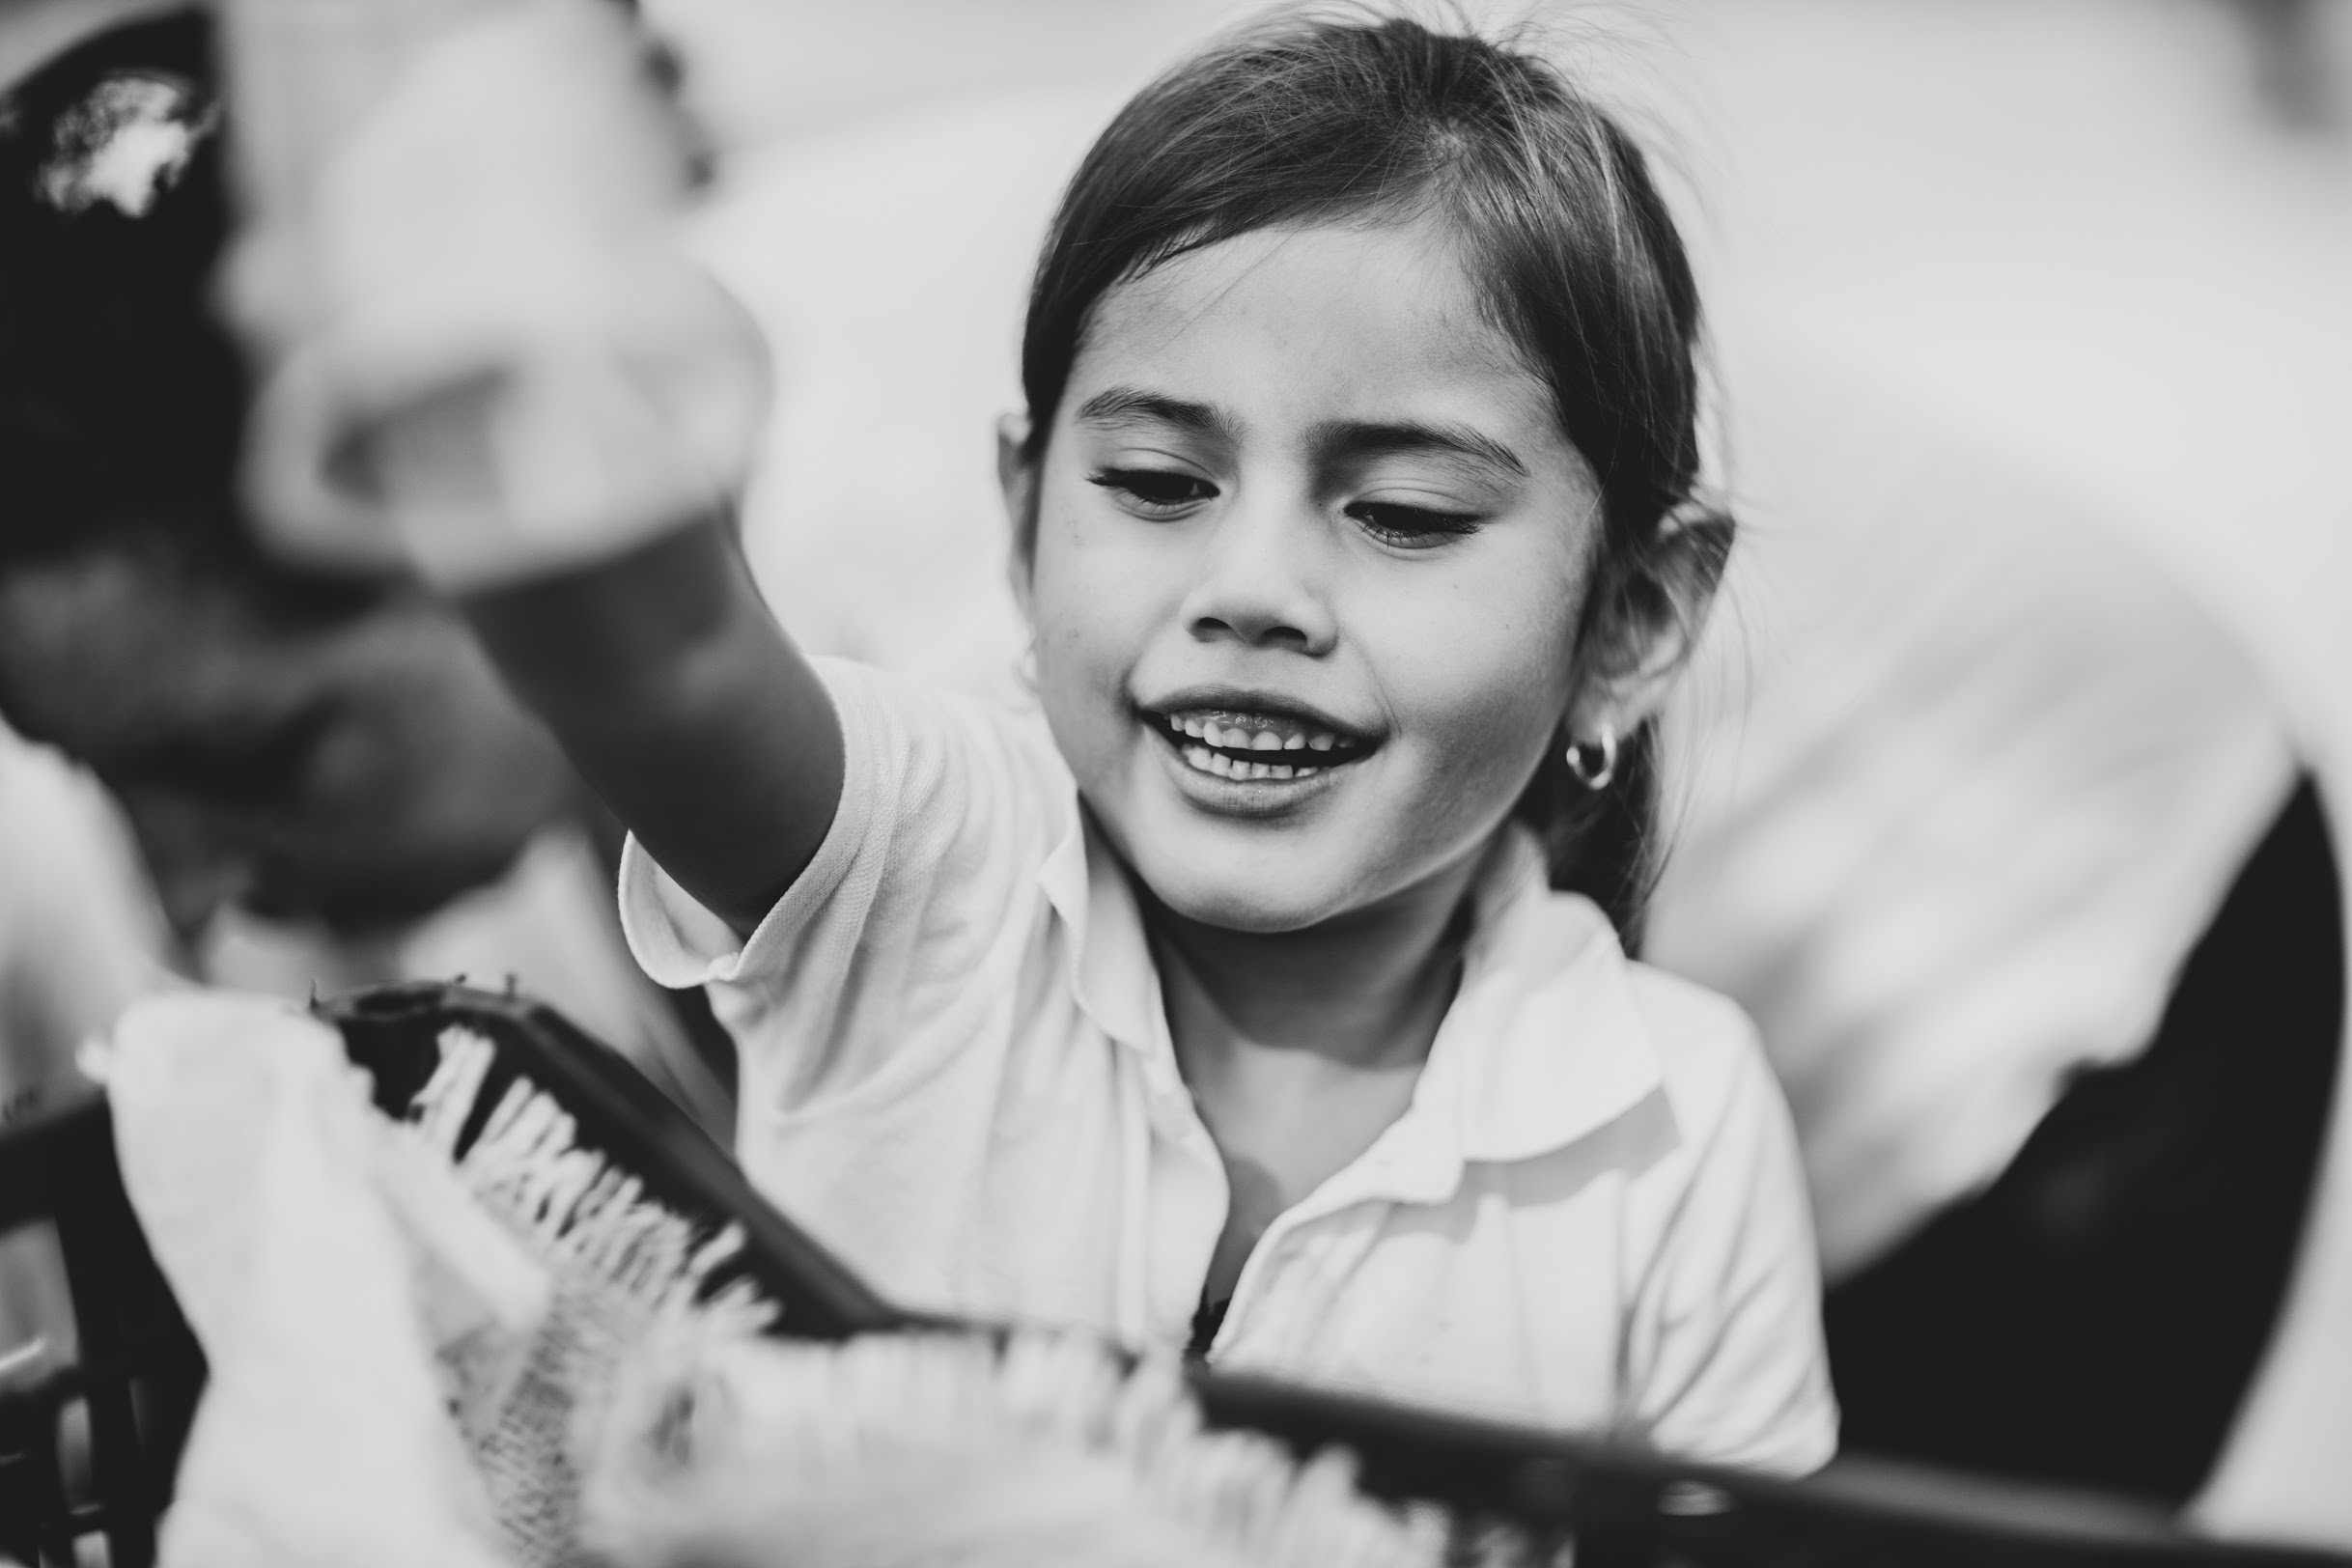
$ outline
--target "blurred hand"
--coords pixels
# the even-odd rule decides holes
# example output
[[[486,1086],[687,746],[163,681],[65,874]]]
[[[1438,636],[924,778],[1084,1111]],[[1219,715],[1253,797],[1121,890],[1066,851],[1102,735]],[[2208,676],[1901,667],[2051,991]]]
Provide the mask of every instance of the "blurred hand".
[[[248,472],[258,510],[281,549],[315,559],[402,555],[445,591],[490,588],[609,558],[726,507],[745,466],[766,403],[765,360],[749,318],[673,248],[672,220],[685,187],[687,154],[620,12],[602,0],[443,0],[420,10],[400,0],[355,0],[328,11],[310,0],[236,0],[227,8],[240,101],[253,102],[244,151],[256,205],[229,274],[230,312],[272,365],[255,409]],[[405,53],[372,84],[373,101],[300,112],[320,81],[361,77],[344,57],[390,37]],[[282,145],[316,132],[329,140],[325,151]]]

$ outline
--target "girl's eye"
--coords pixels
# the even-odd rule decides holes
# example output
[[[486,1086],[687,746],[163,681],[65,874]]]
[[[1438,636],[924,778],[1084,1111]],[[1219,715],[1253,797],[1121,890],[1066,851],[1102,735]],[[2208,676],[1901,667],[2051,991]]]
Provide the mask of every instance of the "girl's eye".
[[[1366,532],[1385,543],[1403,548],[1429,548],[1475,531],[1481,520],[1476,515],[1385,502],[1356,502],[1345,508],[1345,514],[1362,525]]]
[[[1124,496],[1134,510],[1149,515],[1166,515],[1215,497],[1219,492],[1212,483],[1191,474],[1174,470],[1129,468],[1106,468],[1089,476],[1090,482]]]

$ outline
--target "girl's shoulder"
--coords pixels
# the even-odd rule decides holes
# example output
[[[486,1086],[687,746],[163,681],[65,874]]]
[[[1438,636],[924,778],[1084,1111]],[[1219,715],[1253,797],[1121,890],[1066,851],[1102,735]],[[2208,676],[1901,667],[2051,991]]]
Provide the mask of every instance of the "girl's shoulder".
[[[1584,895],[1549,889],[1533,894],[1554,936],[1545,945],[1588,971],[1592,997],[1612,996],[1590,1011],[1614,1018],[1613,1027],[1626,1035],[1625,1048],[1647,1053],[1677,1122],[1691,1133],[1719,1126],[1728,1117],[1759,1114],[1785,1119],[1785,1111],[1755,1023],[1734,1000],[1696,982],[1629,955],[1605,912]]]
[[[1629,986],[1643,1021],[1668,1100],[1685,1126],[1713,1127],[1736,1116],[1762,1114],[1785,1120],[1786,1113],[1756,1025],[1736,1002],[1715,991],[1647,963],[1626,959]]]
[[[824,990],[807,969],[814,952],[840,959],[882,945],[918,943],[933,966],[952,966],[960,948],[934,939],[949,933],[963,941],[987,940],[1027,898],[1041,866],[1079,829],[1075,785],[1042,719],[987,699],[841,658],[810,659],[831,704],[843,745],[843,778],[832,820],[813,857],[747,938],[741,938],[666,878],[633,838],[623,859],[621,924],[639,964],[662,986],[719,984],[816,994]]]
[[[999,758],[1050,784],[1070,785],[1070,776],[1040,708],[1033,702],[1011,701],[933,679],[899,673],[848,658],[821,656],[809,660],[827,689],[849,742],[892,759],[916,753],[984,755]]]
[[[942,845],[959,825],[983,830],[981,835],[1038,857],[1071,831],[1078,816],[1075,781],[1037,705],[1004,702],[938,681],[895,673],[845,658],[811,659],[831,699],[844,740],[845,774],[837,836],[853,840],[882,826],[903,856],[912,844]]]
[[[1481,892],[1480,928],[1457,1004],[1465,1012],[1463,1041],[1474,1057],[1484,1104],[1519,1131],[1504,1142],[1527,1153],[1563,1150],[1577,1137],[1625,1120],[1619,1137],[1655,1134],[1696,1157],[1735,1126],[1758,1132],[1787,1119],[1754,1026],[1735,1002],[1679,976],[1629,957],[1606,914],[1587,897],[1548,887],[1535,848],[1505,843],[1489,865]],[[1655,1178],[1670,1188],[1682,1162],[1668,1160]]]
[[[1767,1070],[1759,1030],[1745,1010],[1734,1000],[1703,985],[1638,959],[1623,957],[1628,986],[1669,1078],[1681,1073],[1714,1077],[1733,1070]]]

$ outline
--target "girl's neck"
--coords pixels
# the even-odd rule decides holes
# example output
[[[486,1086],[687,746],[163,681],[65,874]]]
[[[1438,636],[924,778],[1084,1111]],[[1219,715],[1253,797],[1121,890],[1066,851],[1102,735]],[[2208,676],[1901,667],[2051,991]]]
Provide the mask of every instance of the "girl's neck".
[[[1235,931],[1188,920],[1138,888],[1146,929],[1162,980],[1180,1056],[1244,1045],[1308,1053],[1337,1066],[1371,1069],[1405,1067],[1425,1059],[1458,981],[1469,889],[1483,856],[1474,854],[1387,899],[1301,931],[1266,934]]]

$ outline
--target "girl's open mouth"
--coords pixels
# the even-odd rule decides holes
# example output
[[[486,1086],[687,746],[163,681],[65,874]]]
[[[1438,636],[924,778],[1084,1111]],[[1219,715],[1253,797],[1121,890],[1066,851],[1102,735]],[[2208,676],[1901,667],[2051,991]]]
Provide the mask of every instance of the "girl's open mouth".
[[[1164,711],[1143,710],[1143,720],[1195,771],[1235,781],[1297,781],[1310,779],[1367,756],[1376,743],[1306,716],[1275,710],[1195,707],[1185,707]]]

